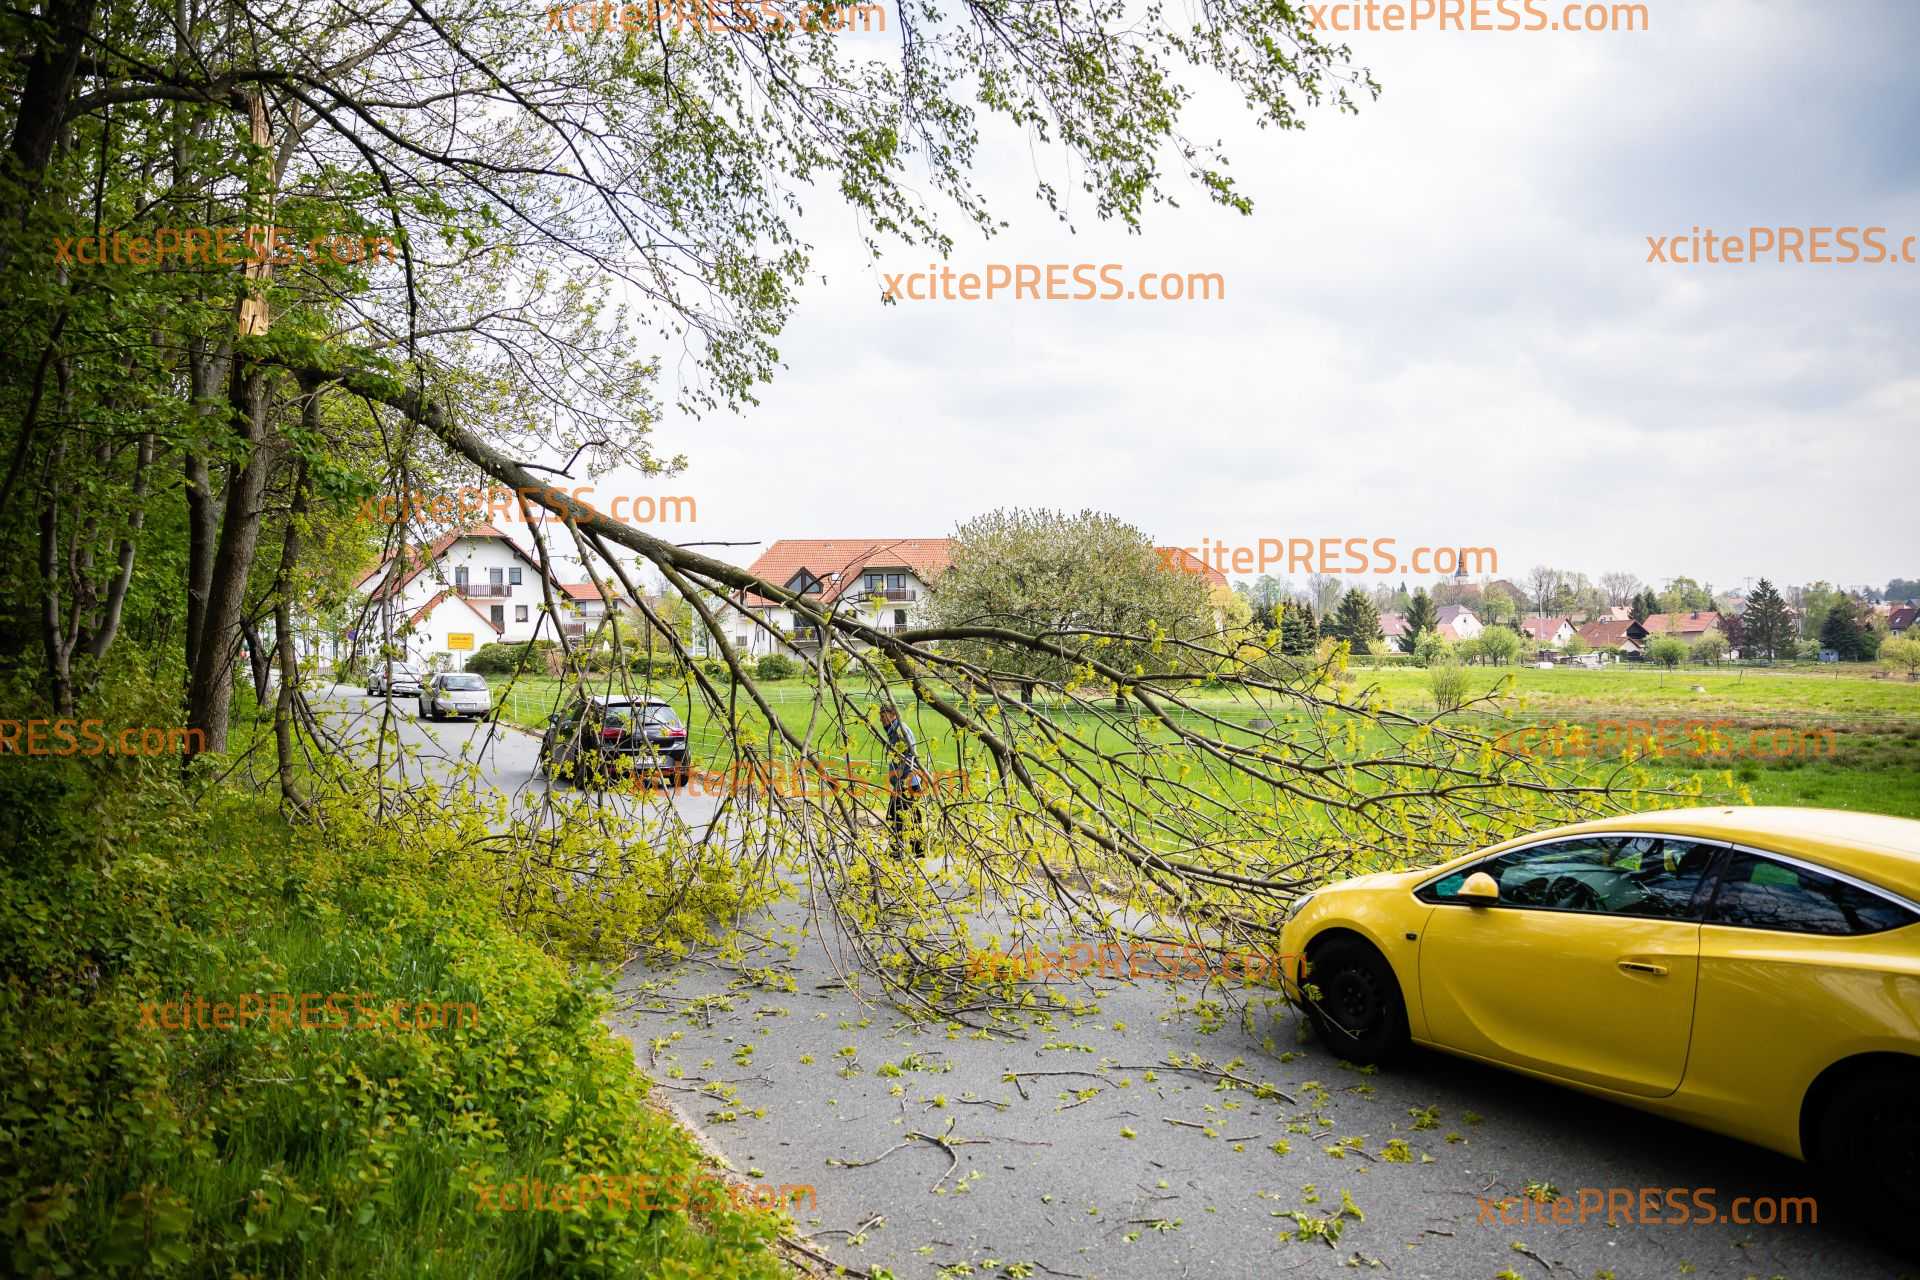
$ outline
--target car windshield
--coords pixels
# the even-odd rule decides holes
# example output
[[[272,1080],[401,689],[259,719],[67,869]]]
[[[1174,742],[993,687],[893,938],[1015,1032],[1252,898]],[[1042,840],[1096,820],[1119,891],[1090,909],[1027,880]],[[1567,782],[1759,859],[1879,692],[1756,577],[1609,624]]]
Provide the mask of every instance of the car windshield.
[[[450,690],[458,690],[465,691],[480,690],[484,691],[487,687],[483,677],[476,674],[456,674],[443,677],[443,687]]]
[[[643,724],[652,725],[677,725],[679,721],[672,708],[663,704],[653,703],[607,703],[599,708],[599,717],[609,724],[626,725],[630,723],[633,716],[638,713]]]

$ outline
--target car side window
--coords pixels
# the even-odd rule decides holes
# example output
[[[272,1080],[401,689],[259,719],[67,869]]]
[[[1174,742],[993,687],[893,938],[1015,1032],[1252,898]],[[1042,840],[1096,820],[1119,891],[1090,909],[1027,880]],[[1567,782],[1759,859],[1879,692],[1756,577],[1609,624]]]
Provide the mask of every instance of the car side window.
[[[1782,932],[1837,936],[1871,934],[1916,923],[1920,915],[1875,893],[1828,875],[1745,852],[1735,852],[1720,882],[1707,917],[1709,923]]]
[[[1719,849],[1715,846],[1664,836],[1587,836],[1511,851],[1455,871],[1419,892],[1423,900],[1442,903],[1455,899],[1466,878],[1477,871],[1489,874],[1499,887],[1498,906],[1670,919],[1697,919],[1693,901]]]

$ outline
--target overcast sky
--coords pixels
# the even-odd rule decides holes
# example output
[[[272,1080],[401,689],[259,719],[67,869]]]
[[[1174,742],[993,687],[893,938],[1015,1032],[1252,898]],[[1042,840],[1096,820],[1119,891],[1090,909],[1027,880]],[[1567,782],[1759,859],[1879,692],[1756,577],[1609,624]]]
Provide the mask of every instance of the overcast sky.
[[[893,252],[875,269],[864,260],[852,216],[818,199],[803,231],[816,247],[814,272],[780,348],[788,367],[750,413],[694,419],[669,412],[656,433],[657,452],[691,458],[683,477],[634,488],[696,496],[699,524],[653,530],[677,540],[946,535],[964,518],[999,505],[1105,509],[1167,543],[1345,536],[1497,548],[1502,575],[1518,579],[1537,562],[1590,574],[1624,568],[1657,585],[1680,573],[1732,588],[1753,577],[1876,584],[1920,573],[1914,482],[1920,445],[1920,266],[1648,265],[1646,236],[1764,225],[1884,225],[1898,239],[1920,231],[1920,4],[1799,0],[1649,0],[1651,31],[1630,34],[1408,33],[1347,36],[1385,91],[1356,117],[1320,110],[1304,132],[1260,131],[1222,90],[1201,93],[1188,132],[1223,139],[1254,216],[1223,212],[1176,175],[1182,209],[1154,208],[1141,236],[1095,225],[1083,204],[1073,236],[1030,196],[1037,177],[1068,179],[1060,159],[995,130],[977,184],[1012,228],[987,242],[953,218],[956,271],[998,262],[1120,262],[1135,271],[1221,272],[1225,302],[916,302],[882,306],[880,272],[925,269],[927,255]]]

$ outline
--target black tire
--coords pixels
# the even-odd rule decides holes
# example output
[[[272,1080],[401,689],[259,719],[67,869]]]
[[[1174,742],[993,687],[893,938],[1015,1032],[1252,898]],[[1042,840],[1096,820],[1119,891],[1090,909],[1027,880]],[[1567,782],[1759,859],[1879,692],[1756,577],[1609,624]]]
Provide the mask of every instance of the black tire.
[[[1308,1014],[1327,1049],[1342,1058],[1361,1064],[1389,1063],[1404,1053],[1410,1041],[1404,998],[1392,968],[1374,947],[1357,937],[1337,937],[1309,949],[1306,982],[1318,995],[1306,997]]]
[[[1829,1202],[1845,1208],[1852,1215],[1884,1232],[1900,1223],[1900,1231],[1888,1237],[1911,1257],[1920,1249],[1911,1238],[1911,1225],[1920,1219],[1920,1118],[1912,1102],[1920,1090],[1920,1065],[1875,1064],[1844,1080],[1835,1088],[1812,1129],[1810,1158],[1832,1190]]]

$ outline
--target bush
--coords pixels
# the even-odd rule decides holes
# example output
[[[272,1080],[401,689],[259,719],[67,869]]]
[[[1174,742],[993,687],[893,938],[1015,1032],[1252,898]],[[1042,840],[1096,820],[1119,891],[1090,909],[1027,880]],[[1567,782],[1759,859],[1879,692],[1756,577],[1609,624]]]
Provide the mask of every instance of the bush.
[[[759,659],[756,668],[756,675],[760,680],[774,681],[790,678],[796,673],[797,667],[793,660],[779,653],[768,653]]]
[[[1417,636],[1412,654],[1415,664],[1422,667],[1431,667],[1440,662],[1455,660],[1454,646],[1448,638],[1433,630],[1422,630]]]
[[[1653,638],[1646,651],[1649,660],[1666,669],[1673,669],[1680,665],[1688,656],[1688,645],[1676,636],[1668,635],[1661,635]]]
[[[1434,697],[1437,710],[1442,713],[1450,713],[1458,710],[1466,698],[1469,683],[1467,671],[1457,662],[1449,658],[1435,663],[1429,670],[1428,683]]]
[[[546,653],[559,650],[557,642],[547,640],[517,643],[491,642],[480,647],[466,662],[465,671],[490,676],[510,676],[517,671],[536,676],[543,675],[548,671]]]

